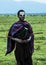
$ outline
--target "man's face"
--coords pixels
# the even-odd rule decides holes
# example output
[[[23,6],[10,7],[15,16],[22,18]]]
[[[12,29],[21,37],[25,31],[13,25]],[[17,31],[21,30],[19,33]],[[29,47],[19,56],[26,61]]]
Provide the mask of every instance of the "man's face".
[[[24,21],[25,17],[25,12],[20,12],[19,15],[19,19],[23,21]]]

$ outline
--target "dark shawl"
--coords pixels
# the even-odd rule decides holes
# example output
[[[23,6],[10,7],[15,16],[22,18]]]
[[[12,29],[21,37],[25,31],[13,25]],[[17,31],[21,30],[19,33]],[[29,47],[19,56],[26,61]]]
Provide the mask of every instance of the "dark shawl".
[[[24,21],[24,22],[17,22],[12,25],[8,33],[8,36],[10,36],[15,38],[21,38],[21,39],[25,39],[28,38],[29,36],[32,36],[31,40],[30,40],[30,48],[31,48],[31,52],[33,52],[34,51],[34,35],[33,35],[32,27],[30,26],[30,24],[27,22]],[[13,49],[15,48],[15,43],[16,41],[12,40],[10,37],[7,38],[7,51],[6,51],[6,55],[13,51]],[[25,32],[24,35],[22,35],[23,33],[20,32],[24,32],[23,30],[25,26],[25,27],[28,28],[29,36],[27,34],[25,38]],[[25,31],[26,32],[26,31]],[[21,33],[21,34],[20,33]],[[20,37],[21,36],[21,37]]]

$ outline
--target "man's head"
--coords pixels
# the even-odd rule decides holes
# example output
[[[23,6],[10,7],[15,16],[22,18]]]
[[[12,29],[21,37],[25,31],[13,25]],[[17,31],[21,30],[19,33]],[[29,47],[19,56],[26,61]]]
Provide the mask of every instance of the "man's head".
[[[25,11],[23,10],[19,10],[17,14],[19,19],[19,20],[24,21],[25,17]]]

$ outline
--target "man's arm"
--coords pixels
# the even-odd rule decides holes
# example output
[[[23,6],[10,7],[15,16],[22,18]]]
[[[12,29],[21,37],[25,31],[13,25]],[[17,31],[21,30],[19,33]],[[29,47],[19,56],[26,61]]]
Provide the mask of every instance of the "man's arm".
[[[30,41],[31,39],[31,35],[28,39],[24,40],[18,38],[14,38],[9,36],[8,37],[15,41],[19,42],[20,43],[26,43]]]
[[[31,36],[27,39],[22,41],[25,43],[29,42],[31,40]]]
[[[29,23],[29,30],[31,38],[30,43],[30,45],[31,55],[34,51],[34,34],[31,26],[30,25]]]
[[[31,25],[27,22],[25,23],[27,23],[26,27],[28,28],[29,36],[31,36],[27,39],[22,41],[26,43],[27,42],[31,41],[32,35],[34,35],[33,32]]]

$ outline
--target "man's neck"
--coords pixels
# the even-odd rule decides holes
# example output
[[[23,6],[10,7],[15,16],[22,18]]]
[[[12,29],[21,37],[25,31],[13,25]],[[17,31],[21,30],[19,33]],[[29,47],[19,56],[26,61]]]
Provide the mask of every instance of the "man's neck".
[[[20,22],[24,22],[24,20],[19,20]]]

